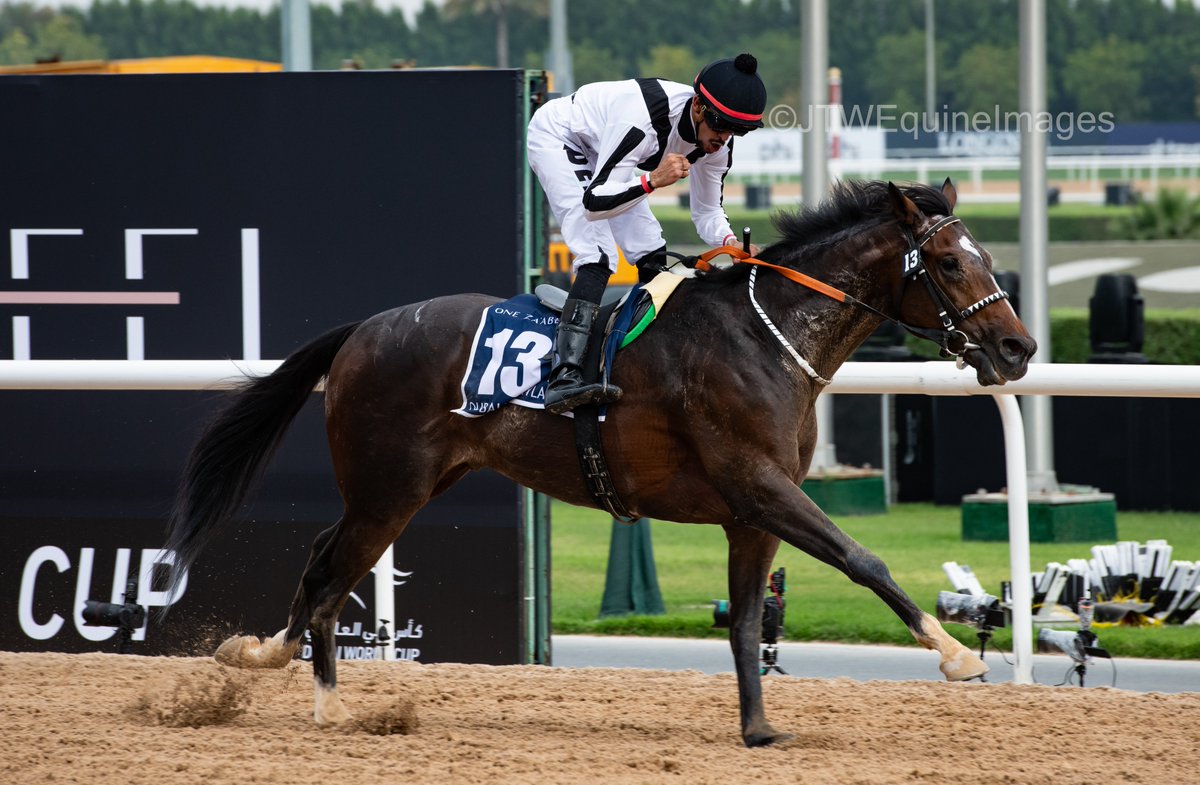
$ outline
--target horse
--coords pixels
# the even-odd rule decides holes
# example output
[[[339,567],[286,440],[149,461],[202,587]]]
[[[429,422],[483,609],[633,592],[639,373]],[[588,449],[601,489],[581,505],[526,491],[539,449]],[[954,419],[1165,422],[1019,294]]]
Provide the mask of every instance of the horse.
[[[948,179],[942,187],[843,181],[817,206],[772,217],[782,238],[755,258],[684,279],[648,331],[617,354],[610,371],[625,396],[608,410],[601,437],[617,493],[631,514],[662,520],[723,526],[728,543],[730,641],[737,677],[742,742],[751,748],[792,738],[771,726],[764,713],[758,649],[767,576],[781,540],[834,567],[881,597],[923,647],[939,652],[941,671],[949,681],[981,677],[988,667],[897,587],[883,561],[838,528],[801,489],[816,444],[815,399],[839,367],[886,318],[939,342],[945,351],[974,368],[980,385],[997,385],[1022,377],[1037,346],[996,284],[990,256],[952,213],[958,194]],[[572,504],[595,507],[575,453],[571,419],[533,408],[508,405],[477,419],[452,414],[480,315],[497,298],[466,293],[409,304],[331,330],[296,350],[272,374],[249,381],[212,420],[190,453],[167,526],[166,548],[175,552],[177,583],[217,529],[235,513],[313,388],[325,379],[325,416],[332,461],[344,508],[340,521],[317,535],[283,629],[273,637],[233,636],[218,647],[216,660],[235,667],[284,667],[296,653],[307,628],[312,634],[315,722],[324,727],[350,719],[337,689],[334,624],[348,595],[421,507],[471,471],[489,467],[519,484]]]

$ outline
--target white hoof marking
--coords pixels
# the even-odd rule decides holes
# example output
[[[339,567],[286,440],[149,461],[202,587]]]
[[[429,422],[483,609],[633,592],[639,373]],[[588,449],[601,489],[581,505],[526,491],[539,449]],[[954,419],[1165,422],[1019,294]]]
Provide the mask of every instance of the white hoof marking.
[[[314,720],[318,726],[325,727],[340,724],[350,719],[350,715],[341,701],[336,687],[328,687],[322,684],[319,679],[314,678]]]

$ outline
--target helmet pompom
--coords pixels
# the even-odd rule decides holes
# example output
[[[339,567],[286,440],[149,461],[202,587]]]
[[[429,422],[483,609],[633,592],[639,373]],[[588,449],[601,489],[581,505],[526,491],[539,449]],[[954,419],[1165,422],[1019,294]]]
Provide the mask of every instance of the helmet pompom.
[[[739,71],[748,75],[755,75],[757,71],[757,61],[755,57],[748,53],[742,53],[737,56],[734,62],[735,68]]]

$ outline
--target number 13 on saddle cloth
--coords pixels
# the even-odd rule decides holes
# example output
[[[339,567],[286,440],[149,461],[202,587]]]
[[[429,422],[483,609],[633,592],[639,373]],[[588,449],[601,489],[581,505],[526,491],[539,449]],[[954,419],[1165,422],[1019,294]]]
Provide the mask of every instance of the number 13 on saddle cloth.
[[[483,310],[461,384],[462,404],[452,412],[469,417],[482,416],[508,403],[533,408],[543,408],[547,379],[552,366],[554,338],[565,293],[556,287],[538,286],[536,294],[524,294],[491,305]],[[604,328],[603,351],[598,353],[601,362],[599,371],[606,381],[616,352],[636,339],[652,322],[684,277],[663,272],[647,285],[637,284],[616,303],[603,309],[597,323]]]

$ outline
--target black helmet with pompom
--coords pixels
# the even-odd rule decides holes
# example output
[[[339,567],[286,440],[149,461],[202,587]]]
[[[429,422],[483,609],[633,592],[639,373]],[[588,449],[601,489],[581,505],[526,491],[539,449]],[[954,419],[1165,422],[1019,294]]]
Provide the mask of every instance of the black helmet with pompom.
[[[766,88],[757,72],[757,60],[752,54],[744,53],[734,58],[727,58],[710,63],[701,70],[694,81],[695,92],[706,109],[706,117],[715,131],[731,130],[738,134],[764,126],[762,119],[766,103]]]

